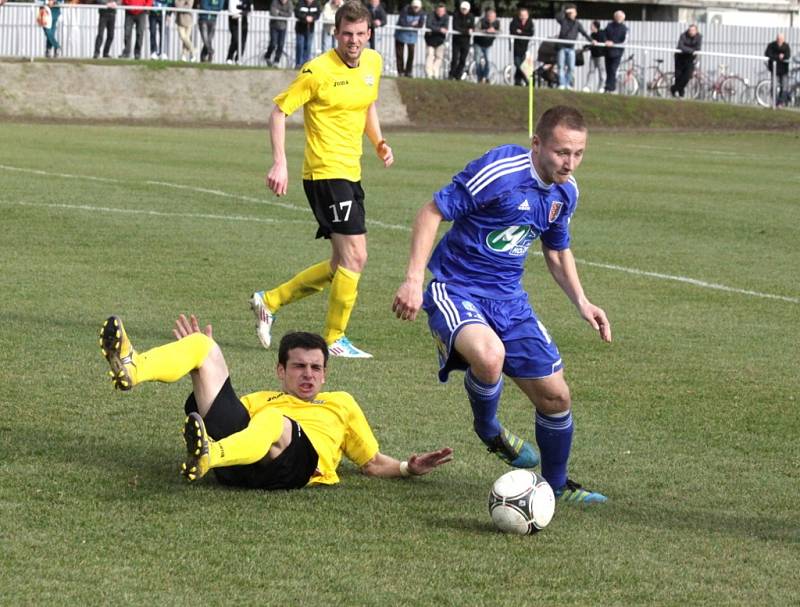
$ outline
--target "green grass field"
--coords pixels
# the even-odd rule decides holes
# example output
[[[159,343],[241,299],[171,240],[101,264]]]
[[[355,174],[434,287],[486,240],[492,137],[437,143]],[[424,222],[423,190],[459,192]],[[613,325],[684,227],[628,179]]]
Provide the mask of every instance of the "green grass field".
[[[491,482],[507,469],[474,438],[460,375],[444,386],[435,380],[435,355],[425,322],[401,323],[390,315],[391,299],[402,278],[414,211],[472,157],[504,140],[524,143],[524,136],[390,133],[398,164],[386,172],[373,157],[364,162],[371,252],[349,334],[377,357],[370,361],[332,360],[328,384],[354,393],[373,424],[383,451],[398,456],[442,446],[453,446],[457,461],[427,477],[408,482],[367,479],[345,462],[339,487],[272,494],[221,489],[211,478],[189,487],[178,476],[183,401],[191,383],[146,385],[126,395],[112,391],[95,336],[108,313],[121,314],[135,345],[142,350],[169,340],[174,315],[192,311],[213,324],[240,393],[273,386],[276,353],[259,348],[246,300],[254,289],[272,286],[329,253],[326,243],[313,240],[314,226],[299,184],[302,133],[289,134],[291,190],[279,201],[262,186],[267,160],[266,134],[262,131],[169,129],[3,124],[0,131],[0,411],[0,604],[280,605],[634,605],[796,604],[800,562],[799,447],[800,253],[797,242],[800,151],[795,134],[605,133],[591,136],[587,158],[577,174],[582,195],[573,226],[573,247],[587,292],[611,317],[615,342],[604,345],[579,318],[547,274],[541,256],[531,255],[525,284],[541,317],[560,346],[575,401],[576,431],[570,475],[611,497],[607,505],[587,508],[559,507],[550,527],[535,537],[509,537],[493,531],[485,505]],[[321,330],[325,300],[318,295],[281,310],[275,334],[294,329]],[[532,438],[532,408],[509,383],[501,408],[503,422]]]

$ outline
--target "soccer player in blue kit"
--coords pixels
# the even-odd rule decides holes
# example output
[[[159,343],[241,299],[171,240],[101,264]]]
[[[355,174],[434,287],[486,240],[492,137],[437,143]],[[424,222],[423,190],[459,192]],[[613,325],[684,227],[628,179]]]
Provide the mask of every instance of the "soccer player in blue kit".
[[[539,464],[540,458],[531,445],[502,426],[496,416],[505,375],[514,381],[535,406],[535,436],[541,455],[541,471],[560,501],[582,503],[606,502],[606,496],[586,489],[566,476],[573,435],[570,390],[563,376],[563,364],[556,345],[536,315],[521,284],[528,248],[539,238],[548,270],[580,314],[606,343],[611,341],[611,327],[605,312],[586,298],[570,247],[569,223],[577,205],[579,190],[572,174],[582,162],[587,140],[587,126],[578,109],[558,105],[546,111],[538,121],[530,148],[502,144],[470,163],[420,209],[414,221],[410,256],[405,279],[394,299],[393,310],[399,319],[414,320],[420,308],[425,310],[440,355],[439,381],[446,382],[451,369],[465,370],[464,383],[473,412],[475,431],[488,448],[513,467],[530,468]],[[443,219],[453,224],[434,249],[437,229]],[[425,264],[434,276],[423,295]]]

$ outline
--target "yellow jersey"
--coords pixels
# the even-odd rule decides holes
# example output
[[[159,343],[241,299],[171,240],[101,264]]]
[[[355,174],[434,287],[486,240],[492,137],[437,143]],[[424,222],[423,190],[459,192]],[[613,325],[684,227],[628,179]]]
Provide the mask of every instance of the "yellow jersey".
[[[328,179],[344,179],[357,182],[361,179],[360,158],[362,154],[362,139],[366,124],[367,108],[377,99],[383,59],[379,53],[371,49],[363,49],[358,67],[352,68],[344,63],[333,48],[305,64],[297,77],[286,90],[274,98],[274,102],[285,114],[290,115],[300,107],[304,107],[304,126],[306,139],[304,156],[303,179],[313,180]]]
[[[321,484],[330,485],[340,482],[336,470],[343,454],[361,468],[379,452],[378,443],[360,407],[348,392],[320,392],[313,401],[305,401],[285,393],[272,391],[262,391],[249,394],[240,399],[247,409],[251,418],[266,409],[277,409],[283,415],[297,422],[306,434],[318,454],[318,472],[309,481],[309,485]]]

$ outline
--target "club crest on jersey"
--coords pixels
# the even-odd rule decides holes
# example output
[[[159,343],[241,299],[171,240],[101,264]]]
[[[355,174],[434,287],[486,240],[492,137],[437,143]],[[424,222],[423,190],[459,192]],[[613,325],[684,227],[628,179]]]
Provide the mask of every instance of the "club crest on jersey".
[[[548,219],[550,223],[554,222],[558,217],[564,205],[564,203],[560,201],[552,201],[551,204]]]
[[[367,86],[373,86],[375,81],[374,80],[374,76],[369,74],[364,77],[364,81]]]
[[[507,253],[513,257],[521,256],[525,255],[532,242],[538,234],[528,226],[512,226],[496,230],[489,233],[486,238],[486,245],[493,251],[499,253]]]

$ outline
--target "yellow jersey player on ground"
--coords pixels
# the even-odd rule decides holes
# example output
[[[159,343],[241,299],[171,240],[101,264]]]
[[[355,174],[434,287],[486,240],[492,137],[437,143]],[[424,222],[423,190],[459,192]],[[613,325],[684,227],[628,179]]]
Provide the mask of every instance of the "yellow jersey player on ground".
[[[303,270],[288,281],[273,289],[253,293],[250,303],[257,320],[257,333],[263,347],[270,347],[273,316],[282,306],[322,290],[330,284],[329,303],[323,335],[331,355],[354,358],[371,358],[370,354],[354,346],[345,333],[357,296],[357,286],[367,258],[364,194],[360,184],[361,172],[362,139],[365,132],[385,168],[394,162],[392,150],[382,136],[376,107],[382,64],[381,54],[365,47],[370,35],[370,13],[359,1],[353,0],[342,5],[336,12],[334,36],[338,46],[303,65],[300,73],[287,89],[276,97],[270,120],[270,128],[273,162],[266,179],[267,187],[280,197],[287,193],[288,174],[285,150],[286,117],[302,106],[304,110],[305,147],[303,171],[304,190],[319,227],[316,236],[331,239],[332,257]]]
[[[268,490],[301,488],[310,485],[331,485],[340,482],[336,471],[343,455],[352,461],[368,476],[403,477],[423,475],[452,459],[452,449],[446,448],[410,457],[403,462],[381,453],[376,439],[360,407],[350,394],[343,392],[321,392],[327,368],[328,350],[324,339],[316,334],[297,332],[286,334],[281,340],[276,371],[282,390],[257,392],[238,398],[232,387],[226,362],[209,325],[202,331],[195,316],[179,315],[173,331],[177,341],[139,353],[134,350],[119,317],[109,316],[100,331],[100,346],[111,368],[110,374],[116,389],[127,390],[148,381],[174,382],[187,374],[191,377],[193,389],[185,404],[184,437],[188,453],[181,472],[190,481],[196,481],[213,468],[217,481],[225,485]]]

